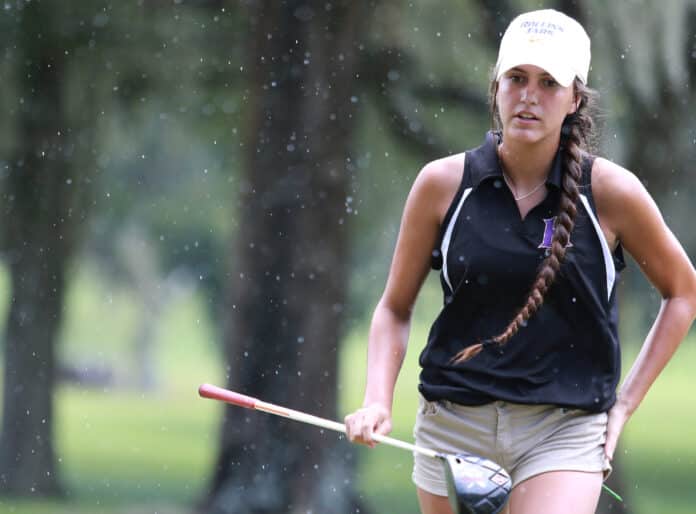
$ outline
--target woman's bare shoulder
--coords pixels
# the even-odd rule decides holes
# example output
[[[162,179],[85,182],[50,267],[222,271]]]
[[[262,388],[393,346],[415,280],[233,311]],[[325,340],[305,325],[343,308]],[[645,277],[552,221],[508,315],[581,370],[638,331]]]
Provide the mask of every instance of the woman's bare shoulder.
[[[461,181],[463,173],[465,160],[465,152],[460,153],[447,156],[434,160],[426,164],[422,169],[419,174],[418,180],[426,181],[432,187],[443,188],[446,190],[457,189]]]
[[[592,183],[592,192],[596,202],[604,204],[616,204],[623,201],[628,200],[636,194],[643,194],[645,189],[636,175],[627,169],[606,158],[599,157],[594,160],[591,177]]]
[[[427,163],[418,174],[411,190],[409,204],[423,215],[432,219],[434,223],[440,224],[449,206],[455,196],[462,179],[465,159],[465,154],[461,153],[444,157]]]
[[[593,165],[591,178],[592,182],[592,192],[600,219],[619,239],[636,224],[636,221],[647,215],[659,218],[659,211],[649,193],[635,174],[623,167],[605,158],[597,158]]]

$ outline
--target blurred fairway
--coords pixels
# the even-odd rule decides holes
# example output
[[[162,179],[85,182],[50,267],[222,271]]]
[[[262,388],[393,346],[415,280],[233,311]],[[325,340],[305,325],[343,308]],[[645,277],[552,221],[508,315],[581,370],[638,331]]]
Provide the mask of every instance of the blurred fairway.
[[[202,382],[224,382],[203,300],[194,291],[171,302],[157,323],[156,340],[158,389],[152,393],[142,393],[128,386],[131,358],[126,341],[134,319],[142,314],[123,291],[112,290],[90,270],[79,276],[70,296],[71,316],[66,320],[61,355],[75,361],[98,360],[113,367],[117,381],[112,388],[89,390],[62,384],[56,398],[57,453],[60,459],[61,475],[68,494],[62,502],[29,501],[0,498],[0,513],[37,514],[178,514],[188,512],[204,492],[216,450],[221,405],[197,398],[197,386]],[[692,394],[696,349],[693,340],[686,341],[626,428],[619,457],[627,471],[630,490],[619,491],[631,500],[631,514],[694,514],[696,495],[693,485],[696,474],[696,403]],[[418,514],[415,492],[410,480],[412,457],[406,452],[388,447],[360,448],[359,487],[376,514]],[[427,319],[431,318],[440,301],[433,287],[425,290],[416,313],[409,352],[397,385],[393,436],[410,441],[416,408],[417,358],[428,329]],[[347,336],[342,352],[340,412],[345,413],[360,405],[365,377],[366,326],[360,325]]]

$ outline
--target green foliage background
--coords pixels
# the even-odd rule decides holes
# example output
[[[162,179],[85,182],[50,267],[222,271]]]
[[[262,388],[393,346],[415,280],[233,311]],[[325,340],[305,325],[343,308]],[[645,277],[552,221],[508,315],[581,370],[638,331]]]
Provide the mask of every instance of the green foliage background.
[[[204,493],[217,445],[221,406],[198,398],[195,391],[201,382],[224,383],[224,371],[219,340],[220,288],[230,267],[229,246],[236,229],[235,214],[246,132],[247,93],[244,83],[244,24],[232,1],[226,11],[205,8],[206,2],[173,2],[159,10],[142,10],[143,3],[75,2],[84,12],[71,20],[55,19],[66,27],[76,20],[87,24],[90,43],[78,51],[66,83],[68,103],[76,114],[84,107],[81,86],[91,85],[97,97],[99,144],[94,156],[97,183],[90,199],[93,217],[87,229],[85,242],[73,264],[59,348],[59,362],[81,370],[109,370],[113,379],[109,386],[88,389],[62,383],[56,395],[57,449],[68,495],[63,501],[34,501],[0,498],[0,513],[45,514],[186,513]],[[392,122],[380,114],[381,97],[368,89],[355,90],[362,113],[355,148],[349,221],[354,237],[350,255],[351,297],[341,361],[341,414],[360,405],[365,371],[366,332],[371,310],[381,294],[404,200],[424,158],[395,137]],[[625,464],[634,514],[687,514],[696,503],[696,410],[692,390],[696,351],[694,337],[687,339],[626,429],[620,458]],[[475,2],[385,2],[365,40],[376,48],[402,47],[411,53],[411,76],[405,63],[399,80],[466,85],[485,95],[493,54],[485,45]],[[360,489],[378,513],[417,513],[415,494],[410,482],[411,456],[397,449],[361,450]],[[592,79],[604,98],[605,124],[602,153],[622,162],[622,125],[632,108],[622,93],[621,77],[613,76],[612,53],[647,62],[653,55],[639,52],[641,34],[628,32],[628,43],[617,49],[598,28],[592,36],[597,49]],[[410,441],[416,405],[417,357],[440,301],[434,273],[420,297],[407,358],[397,389],[393,435]],[[454,152],[477,145],[487,125],[486,112],[470,112],[463,105],[404,99],[410,114]],[[659,298],[631,264],[622,281],[622,336],[627,367],[658,308]],[[120,253],[123,245],[146,248],[153,257],[153,279],[163,296],[165,279],[179,272],[178,291],[156,316],[143,307],[143,298]],[[658,201],[670,224],[688,249],[696,243],[691,218],[693,183],[688,170],[665,170],[674,180]],[[1,89],[0,148],[5,154],[13,143],[12,125],[21,91],[13,89],[12,19],[1,18],[6,51],[0,63]],[[153,324],[156,389],[142,392],[134,384],[136,330],[142,322]],[[0,265],[0,325],[4,323],[9,297],[7,271]],[[629,1],[630,12],[646,12],[656,20],[659,8],[645,1]],[[655,70],[645,63],[634,69],[647,71],[634,79],[642,84],[653,76]],[[690,2],[665,2],[664,12],[676,12]],[[684,119],[693,120],[693,104],[684,108]],[[549,2],[516,2],[523,9]],[[693,129],[680,133],[696,142]],[[595,12],[603,3],[590,3]]]

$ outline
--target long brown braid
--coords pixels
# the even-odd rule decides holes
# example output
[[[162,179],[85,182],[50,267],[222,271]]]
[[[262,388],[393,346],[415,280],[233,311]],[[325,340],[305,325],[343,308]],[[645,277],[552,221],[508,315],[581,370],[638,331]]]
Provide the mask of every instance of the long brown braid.
[[[593,133],[594,122],[591,113],[595,92],[576,79],[574,83],[575,96],[578,106],[576,112],[566,117],[561,130],[561,140],[562,162],[564,169],[558,213],[555,222],[550,252],[541,264],[526,301],[502,333],[465,348],[455,355],[452,361],[456,364],[466,361],[479,353],[486,346],[495,344],[500,345],[507,343],[534,314],[542,304],[549,288],[553,283],[564,259],[577,212],[578,186],[581,180],[583,151],[588,149]],[[500,122],[495,99],[498,84],[494,82],[491,87],[491,111],[494,127],[500,127]]]

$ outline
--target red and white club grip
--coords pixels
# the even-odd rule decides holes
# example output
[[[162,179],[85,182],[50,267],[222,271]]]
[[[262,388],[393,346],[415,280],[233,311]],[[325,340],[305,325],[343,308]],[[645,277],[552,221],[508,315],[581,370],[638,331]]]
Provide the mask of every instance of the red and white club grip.
[[[198,391],[200,396],[211,399],[219,400],[242,407],[251,409],[255,409],[258,402],[256,398],[251,397],[209,384],[202,384]]]
[[[262,411],[267,413],[292,419],[297,421],[346,434],[346,428],[344,424],[266,402],[251,397],[209,384],[204,384],[199,387],[199,396],[222,401],[242,407]],[[441,458],[440,454],[432,450],[423,448],[380,434],[372,434],[373,440],[395,447],[437,458]]]

